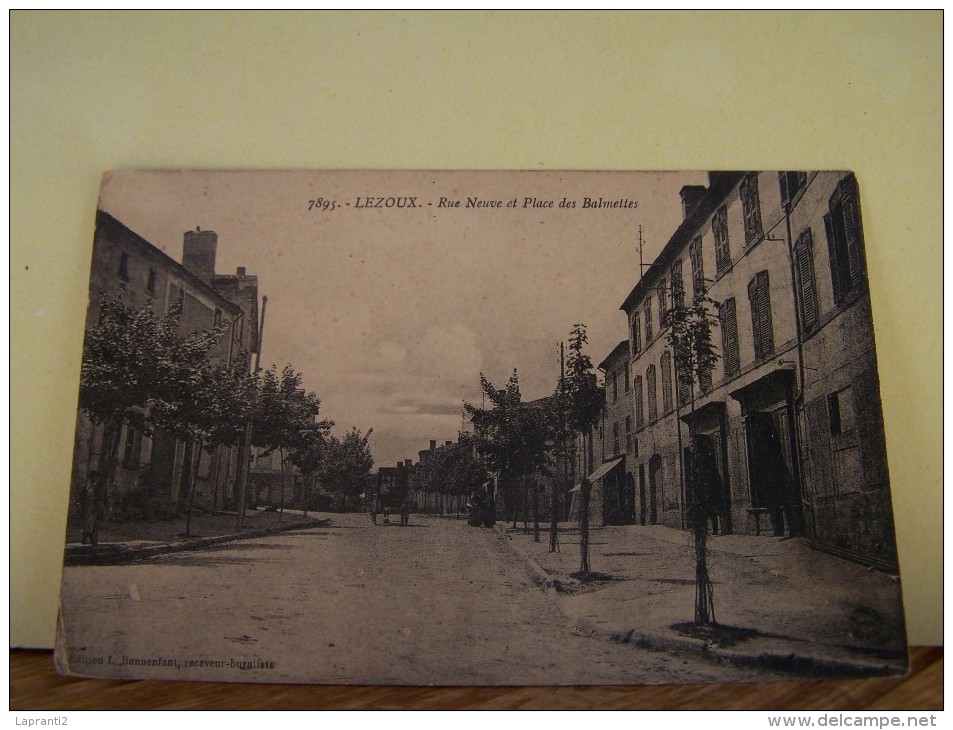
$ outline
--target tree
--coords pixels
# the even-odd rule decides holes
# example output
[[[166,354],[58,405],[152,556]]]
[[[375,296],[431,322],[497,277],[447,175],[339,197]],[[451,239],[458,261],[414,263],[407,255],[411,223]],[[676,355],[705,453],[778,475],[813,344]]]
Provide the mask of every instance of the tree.
[[[339,494],[342,513],[347,510],[348,504],[354,505],[358,500],[360,495],[370,487],[372,477],[373,459],[369,445],[369,438],[374,430],[370,428],[364,435],[355,426],[340,439],[332,434],[328,437],[325,452],[325,457],[320,470],[321,478],[326,486]]]
[[[488,409],[478,408],[468,403],[464,404],[475,425],[478,451],[486,458],[489,468],[516,482],[525,498],[527,491],[527,480],[535,471],[546,469],[547,453],[547,430],[543,413],[540,409],[528,408],[522,403],[517,372],[515,368],[504,389],[498,391],[481,372],[481,388],[493,407]],[[539,541],[538,510],[534,520],[534,540]]]
[[[558,479],[554,479],[552,483],[550,537],[549,552],[559,551],[558,534],[558,514],[560,495],[567,492],[570,479],[570,470],[575,458],[573,421],[567,380],[565,376],[565,364],[561,361],[561,373],[554,394],[547,400],[545,415],[548,425],[553,450],[555,457]]]
[[[328,432],[334,422],[328,421],[321,421],[314,424],[313,428],[305,429],[299,436],[299,440],[289,456],[289,460],[301,473],[304,480],[304,490],[301,496],[302,506],[306,517],[318,480],[318,476],[326,455]]]
[[[699,452],[695,427],[695,386],[709,381],[711,372],[719,357],[711,336],[711,325],[718,320],[711,310],[718,304],[709,298],[704,290],[698,292],[688,306],[680,292],[673,289],[672,306],[666,313],[667,340],[672,349],[676,380],[687,390],[690,399],[689,440],[688,454],[689,468],[689,498],[688,511],[693,537],[696,568],[696,587],[694,621],[697,626],[715,623],[712,586],[707,567],[707,522],[711,510],[710,497],[717,486],[712,483],[713,469]]]
[[[225,327],[181,336],[179,330],[181,305],[174,305],[159,319],[148,305],[135,309],[127,309],[120,294],[102,294],[98,324],[86,331],[81,374],[79,406],[91,422],[103,428],[99,460],[92,489],[92,545],[97,546],[99,530],[108,502],[108,486],[112,481],[123,423],[144,427],[156,405],[175,402],[183,382],[190,382],[207,364],[208,355]]]
[[[585,452],[585,472],[580,483],[580,576],[586,580],[591,574],[589,547],[589,507],[591,492],[591,485],[588,478],[593,466],[593,448],[592,431],[605,404],[605,390],[599,386],[591,359],[583,350],[588,341],[585,324],[575,324],[570,334],[569,351],[565,388],[569,404],[570,423],[574,431],[582,435]]]
[[[252,435],[252,444],[265,450],[261,453],[266,456],[277,449],[280,459],[280,484],[279,511],[283,512],[285,488],[285,454],[303,453],[314,445],[316,435],[327,431],[331,425],[330,421],[315,422],[320,410],[320,400],[315,393],[305,391],[301,386],[302,376],[293,369],[291,365],[286,365],[279,376],[274,366],[261,375],[256,402]]]

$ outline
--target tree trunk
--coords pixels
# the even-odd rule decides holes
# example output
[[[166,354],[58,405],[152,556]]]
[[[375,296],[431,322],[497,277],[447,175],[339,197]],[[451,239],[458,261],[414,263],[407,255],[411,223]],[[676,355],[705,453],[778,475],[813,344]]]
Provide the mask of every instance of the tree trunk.
[[[93,521],[90,539],[93,548],[98,547],[100,523],[104,521],[106,509],[108,504],[108,486],[112,477],[112,473],[117,455],[122,424],[122,416],[116,416],[104,424],[104,428],[99,457],[99,473],[94,485],[93,506]]]
[[[283,512],[285,489],[285,473],[283,453],[283,448],[279,448],[280,466],[280,484],[279,507],[279,522],[282,520]]]
[[[539,486],[534,479],[533,481],[532,486],[532,502],[533,512],[534,534],[534,542],[540,542],[539,502]]]
[[[561,479],[553,479],[551,490],[551,503],[550,508],[551,512],[549,552],[559,552],[558,531],[559,491],[560,481],[565,488],[565,468],[564,449],[561,449],[558,456],[562,470]]]
[[[193,455],[192,459],[194,464],[190,470],[191,474],[189,494],[189,499],[186,522],[185,535],[190,536],[190,529],[196,486],[202,451],[204,444],[204,440],[200,438],[198,442],[198,449],[193,449]]]
[[[591,471],[593,454],[592,435],[591,428],[588,434],[584,435],[585,447],[587,451],[587,462],[586,473],[581,480],[580,485],[580,573],[582,578],[588,578],[591,572],[589,548],[589,507],[591,492],[591,484],[587,478]]]

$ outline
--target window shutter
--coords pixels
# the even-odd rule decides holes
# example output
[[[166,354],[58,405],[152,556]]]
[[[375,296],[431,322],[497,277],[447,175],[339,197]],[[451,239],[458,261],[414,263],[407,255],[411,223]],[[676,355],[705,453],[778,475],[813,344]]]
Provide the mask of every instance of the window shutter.
[[[671,276],[673,296],[673,307],[681,307],[684,303],[684,288],[682,274],[682,262],[680,258],[672,264],[671,271]]]
[[[755,354],[755,358],[759,360],[763,358],[761,330],[761,325],[759,313],[758,282],[757,276],[749,282],[748,291],[751,312],[752,330]]]
[[[753,336],[755,348],[755,358],[761,360],[768,356],[774,349],[772,324],[770,306],[769,280],[767,271],[761,271],[749,283],[748,289],[751,306]]]
[[[690,255],[692,267],[693,295],[697,295],[704,290],[705,279],[704,274],[702,252],[702,238],[699,236],[692,240],[690,247]]]
[[[727,211],[725,206],[721,206],[712,218],[712,229],[715,242],[716,264],[716,270],[720,273],[730,265],[730,254],[728,237],[727,218]]]
[[[757,173],[750,173],[742,180],[740,193],[742,204],[744,221],[745,245],[751,245],[759,240],[763,234],[760,210],[760,204]]]
[[[840,303],[842,296],[839,271],[837,247],[836,239],[831,215],[828,213],[823,216],[828,246],[829,259],[834,300],[836,305]]]
[[[779,181],[781,202],[783,207],[790,201],[787,182],[787,177],[785,172],[778,172]]]
[[[758,274],[759,283],[758,287],[759,291],[759,312],[761,323],[762,351],[764,358],[774,351],[772,319],[771,315],[769,281],[767,270]]]
[[[672,400],[672,377],[671,354],[667,351],[663,353],[661,360],[662,383],[663,409],[666,413],[671,410],[673,405]]]
[[[739,360],[735,298],[729,298],[723,302],[720,313],[722,337],[723,361],[726,376],[734,375],[738,370]]]
[[[651,342],[653,336],[652,323],[652,315],[651,298],[646,298],[644,307],[645,323],[645,329],[646,347],[648,347]]]
[[[819,316],[813,261],[813,245],[811,229],[807,229],[801,234],[795,247],[796,270],[798,274],[802,321],[802,327],[805,332],[813,331],[818,324]]]
[[[654,364],[648,367],[646,373],[646,381],[648,408],[648,418],[650,422],[656,420],[658,416],[657,409],[657,393],[656,370]]]
[[[863,242],[859,211],[859,202],[855,176],[850,175],[839,183],[841,195],[846,235],[846,244],[851,280],[854,285],[858,284],[864,275],[863,252]]]
[[[640,353],[642,348],[641,343],[641,327],[639,314],[637,312],[633,314],[632,324],[633,340],[635,353]]]
[[[636,376],[634,383],[635,412],[636,420],[636,426],[641,428],[644,424],[644,416],[642,390],[642,376]]]

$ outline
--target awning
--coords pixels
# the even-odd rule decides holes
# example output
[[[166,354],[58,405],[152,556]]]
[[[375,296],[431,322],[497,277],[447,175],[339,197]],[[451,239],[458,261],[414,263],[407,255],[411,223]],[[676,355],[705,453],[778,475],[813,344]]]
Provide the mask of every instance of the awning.
[[[602,464],[594,471],[589,475],[588,480],[591,483],[605,476],[625,458],[623,457],[619,457],[617,458]],[[575,486],[569,491],[574,492],[581,490],[581,483]]]

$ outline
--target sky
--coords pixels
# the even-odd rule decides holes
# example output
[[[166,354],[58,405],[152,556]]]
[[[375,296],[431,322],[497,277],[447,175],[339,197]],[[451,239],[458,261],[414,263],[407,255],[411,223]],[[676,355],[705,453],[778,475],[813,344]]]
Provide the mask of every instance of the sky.
[[[198,227],[218,233],[216,273],[234,273],[239,265],[258,277],[260,295],[268,296],[263,337],[262,368],[290,364],[303,375],[304,386],[321,398],[321,418],[333,419],[338,436],[353,427],[373,430],[370,442],[377,467],[416,457],[431,441],[455,440],[463,426],[463,401],[480,404],[480,373],[501,386],[516,368],[524,401],[551,394],[559,376],[559,345],[577,322],[587,325],[590,357],[596,365],[626,336],[626,320],[619,307],[639,278],[639,226],[645,264],[651,263],[682,219],[679,191],[686,184],[707,184],[705,173],[589,172],[409,172],[405,171],[245,172],[121,172],[105,176],[99,206],[177,261],[181,261],[184,232]],[[619,207],[584,207],[585,199],[619,202]]]

